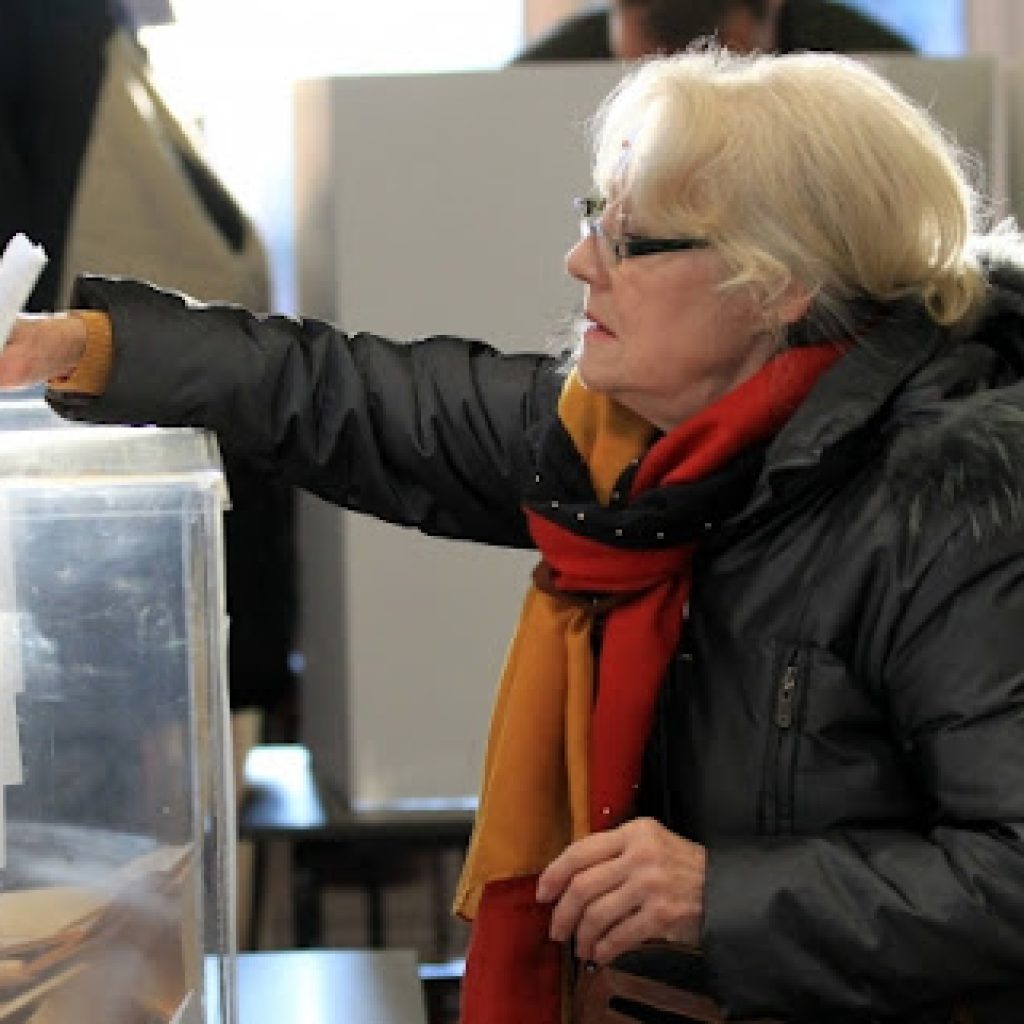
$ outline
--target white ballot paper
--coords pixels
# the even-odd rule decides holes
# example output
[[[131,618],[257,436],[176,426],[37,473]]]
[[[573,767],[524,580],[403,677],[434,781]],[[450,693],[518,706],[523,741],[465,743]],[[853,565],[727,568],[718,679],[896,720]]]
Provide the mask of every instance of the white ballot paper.
[[[5,345],[18,315],[24,307],[39,276],[48,261],[43,247],[33,244],[24,234],[18,233],[10,240],[0,260],[0,350]]]

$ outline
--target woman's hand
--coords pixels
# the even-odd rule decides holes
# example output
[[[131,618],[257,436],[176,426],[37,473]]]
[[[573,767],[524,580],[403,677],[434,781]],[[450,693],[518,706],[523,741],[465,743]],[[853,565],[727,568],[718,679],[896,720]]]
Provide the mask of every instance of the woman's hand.
[[[27,314],[18,317],[0,357],[0,388],[17,388],[36,384],[69,374],[74,368],[85,349],[86,327],[80,319],[63,314]]]
[[[641,817],[615,829],[591,835],[570,845],[541,875],[536,896],[540,902],[558,902],[552,915],[551,938],[564,942],[575,932],[577,957],[605,964],[621,953],[651,939],[666,939],[696,946],[700,937],[706,864],[706,849],[672,832],[653,819]]]

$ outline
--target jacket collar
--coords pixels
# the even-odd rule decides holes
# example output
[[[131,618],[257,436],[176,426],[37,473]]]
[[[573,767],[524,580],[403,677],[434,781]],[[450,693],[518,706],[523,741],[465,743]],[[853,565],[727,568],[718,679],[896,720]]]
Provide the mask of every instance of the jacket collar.
[[[924,365],[934,358],[944,342],[946,331],[931,322],[919,308],[908,305],[901,307],[858,340],[840,360],[824,374],[810,394],[767,449],[764,465],[750,500],[736,521],[758,512],[779,493],[785,482],[803,470],[820,466],[830,451],[870,430],[895,397]]]

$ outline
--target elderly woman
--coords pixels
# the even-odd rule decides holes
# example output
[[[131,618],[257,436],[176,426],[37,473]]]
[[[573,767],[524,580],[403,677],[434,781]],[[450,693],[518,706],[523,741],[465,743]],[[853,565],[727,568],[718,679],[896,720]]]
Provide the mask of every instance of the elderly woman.
[[[1015,236],[981,240],[958,157],[927,117],[867,69],[837,56],[736,58],[710,50],[642,65],[605,103],[596,122],[595,198],[580,202],[583,236],[567,256],[568,271],[584,284],[586,319],[572,365],[545,355],[506,357],[479,343],[442,337],[407,345],[226,307],[202,307],[136,282],[82,279],[71,315],[20,321],[0,362],[0,384],[47,379],[54,408],[75,419],[207,426],[228,450],[244,453],[331,500],[432,534],[539,549],[540,556],[496,702],[477,827],[458,894],[458,910],[475,921],[463,1002],[467,1024],[562,1020],[562,997],[603,977],[624,988],[594,1012],[615,1020],[714,1019],[781,1018],[789,1020],[1018,1021],[1024,1000],[1024,421],[1024,285]],[[655,977],[649,1008],[633,985]]]

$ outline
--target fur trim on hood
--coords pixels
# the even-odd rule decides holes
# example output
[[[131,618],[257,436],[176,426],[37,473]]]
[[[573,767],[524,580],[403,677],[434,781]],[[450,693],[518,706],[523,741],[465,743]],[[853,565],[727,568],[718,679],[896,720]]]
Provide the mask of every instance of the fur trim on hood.
[[[911,536],[916,536],[929,516],[960,511],[965,515],[976,539],[1024,525],[1024,254],[1019,244],[1003,248],[997,244],[981,255],[990,284],[989,297],[971,324],[950,332],[948,345],[912,379],[898,400],[893,425],[896,432],[888,452],[887,477],[897,505],[906,509]]]
[[[887,476],[897,504],[906,509],[911,536],[917,536],[924,522],[934,513],[963,509],[975,536],[979,538],[1024,523],[1024,384],[1009,389],[986,392],[958,402],[947,402],[919,411],[914,423],[898,433],[889,453]]]

